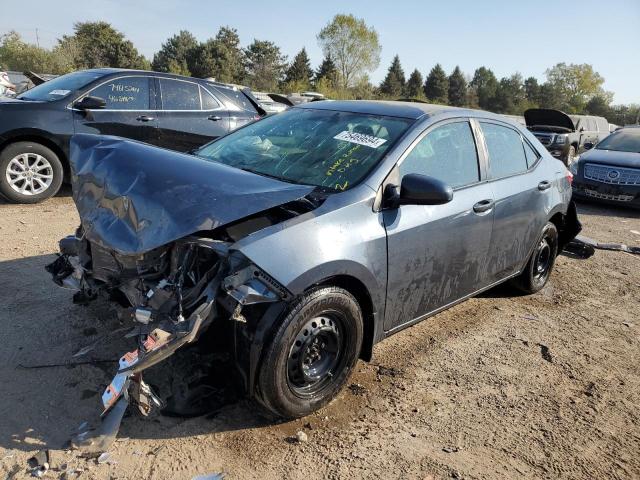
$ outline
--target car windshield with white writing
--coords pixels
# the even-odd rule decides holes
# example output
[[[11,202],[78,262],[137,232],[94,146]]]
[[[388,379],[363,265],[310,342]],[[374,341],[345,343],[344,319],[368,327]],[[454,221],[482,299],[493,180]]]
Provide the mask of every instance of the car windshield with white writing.
[[[258,121],[201,148],[194,153],[201,157],[258,174],[276,178],[287,182],[318,186],[337,191],[347,190],[357,184],[372,170],[412,123],[410,119],[325,110],[303,109],[296,108]]]

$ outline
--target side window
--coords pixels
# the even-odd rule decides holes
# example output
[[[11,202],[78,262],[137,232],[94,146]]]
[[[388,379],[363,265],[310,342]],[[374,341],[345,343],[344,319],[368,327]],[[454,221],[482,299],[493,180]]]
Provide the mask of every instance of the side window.
[[[105,109],[130,110],[149,110],[149,81],[147,77],[123,77],[110,80],[91,91],[88,95],[99,97],[104,99],[106,103]]]
[[[485,138],[488,150],[489,156],[490,169],[492,178],[499,178],[526,171],[528,167],[523,148],[520,134],[516,131],[510,128],[492,123],[480,122]]]
[[[399,166],[401,177],[411,172],[434,177],[446,183],[453,188],[473,183],[479,181],[479,169],[476,148],[471,128],[468,121],[446,124],[431,131],[416,145]]]
[[[537,161],[540,156],[529,144],[529,143],[525,141],[523,142],[524,146],[525,153],[527,165],[528,169],[529,168]]]
[[[213,96],[213,95],[206,90],[200,86],[200,90],[202,102],[202,110],[212,110],[218,108],[220,105]]]
[[[159,79],[163,110],[200,110],[201,108],[199,87],[196,83],[161,78]]]

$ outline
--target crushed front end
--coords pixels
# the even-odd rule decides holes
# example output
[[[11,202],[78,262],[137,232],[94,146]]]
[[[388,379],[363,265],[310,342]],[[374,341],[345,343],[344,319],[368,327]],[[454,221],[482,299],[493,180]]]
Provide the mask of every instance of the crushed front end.
[[[75,291],[73,299],[76,304],[86,304],[95,300],[106,300],[114,307],[121,322],[132,329],[125,335],[135,340],[135,348],[121,356],[115,376],[102,394],[102,418],[100,426],[92,431],[82,431],[72,439],[73,446],[92,452],[104,451],[115,437],[127,406],[132,402],[144,417],[164,403],[143,379],[144,370],[165,360],[183,346],[197,340],[213,323],[232,320],[243,323],[247,322],[242,310],[244,306],[279,302],[288,293],[240,254],[229,250],[230,242],[194,236],[193,235],[139,255],[123,255],[86,239],[81,226],[74,236],[64,238],[60,243],[60,256],[46,268],[58,285]]]

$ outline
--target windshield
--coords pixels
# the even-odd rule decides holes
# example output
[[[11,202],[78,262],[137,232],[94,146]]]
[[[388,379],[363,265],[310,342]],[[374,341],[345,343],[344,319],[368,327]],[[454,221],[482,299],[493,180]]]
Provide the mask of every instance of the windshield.
[[[607,150],[625,152],[640,153],[640,131],[632,133],[631,132],[619,131],[608,136],[600,142],[599,142],[595,148],[599,150]]]
[[[94,80],[103,76],[105,73],[86,71],[81,71],[68,74],[50,80],[29,90],[17,97],[19,99],[33,101],[52,101],[62,99],[78,89],[85,86]]]
[[[258,121],[201,148],[195,154],[202,157],[234,167],[289,182],[325,187],[333,190],[342,191],[354,186],[374,168],[396,141],[407,129],[413,121],[406,119],[344,112],[296,108]]]

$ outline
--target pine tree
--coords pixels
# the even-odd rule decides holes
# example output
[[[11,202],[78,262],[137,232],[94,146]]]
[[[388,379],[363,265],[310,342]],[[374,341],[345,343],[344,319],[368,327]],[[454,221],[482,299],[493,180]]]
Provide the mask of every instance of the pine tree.
[[[448,80],[448,93],[449,105],[462,107],[466,104],[467,96],[467,82],[459,66],[456,66]]]
[[[310,65],[310,61],[305,48],[302,49],[294,58],[285,75],[285,83],[292,83],[297,82],[303,84],[309,85],[312,79],[313,73]]]
[[[472,81],[470,83],[470,87],[474,89],[477,97],[478,104],[481,109],[493,111],[495,104],[495,97],[498,86],[498,81],[492,71],[486,67],[482,66],[475,71]]]
[[[411,98],[418,98],[423,96],[423,78],[421,74],[416,68],[411,74],[406,84],[405,89],[405,96]]]
[[[399,57],[397,54],[393,59],[393,60],[386,76],[379,88],[381,94],[392,97],[399,97],[403,95],[405,84],[405,75],[400,63]]]
[[[314,83],[317,84],[321,79],[325,79],[333,89],[337,86],[338,78],[338,72],[335,64],[332,59],[331,55],[326,55],[323,60],[317,71],[315,72]]]
[[[449,84],[447,76],[445,72],[440,64],[436,64],[429,73],[424,86],[424,92],[429,101],[436,103],[447,104],[448,100],[448,90]]]

